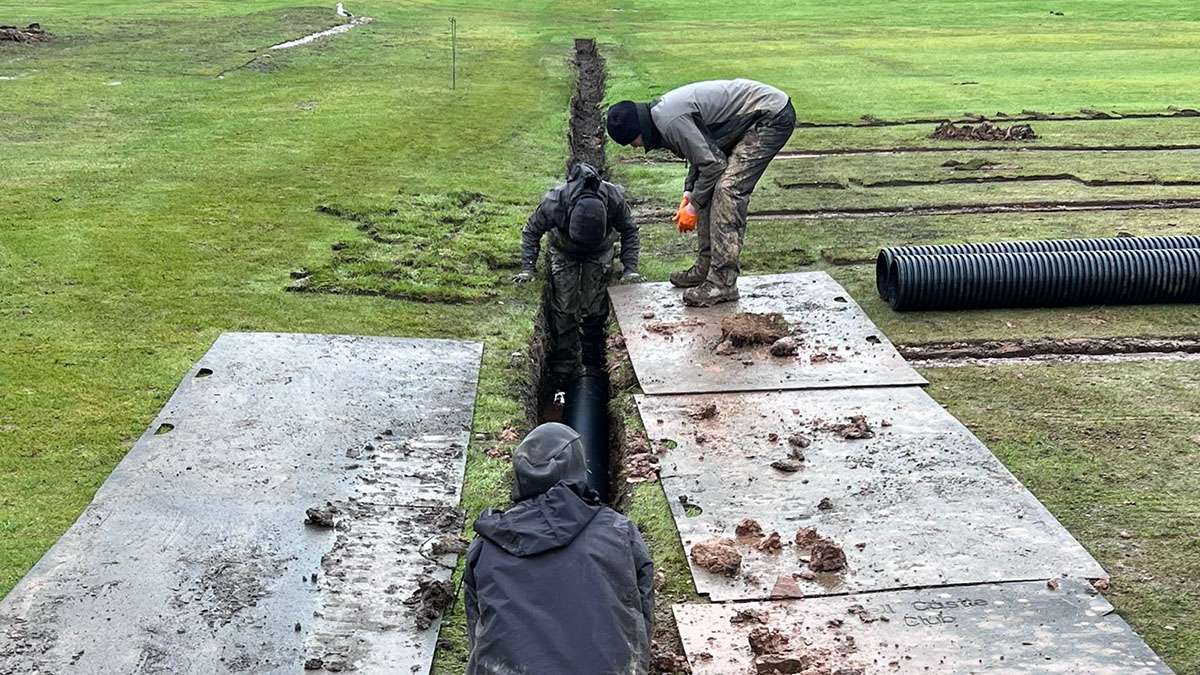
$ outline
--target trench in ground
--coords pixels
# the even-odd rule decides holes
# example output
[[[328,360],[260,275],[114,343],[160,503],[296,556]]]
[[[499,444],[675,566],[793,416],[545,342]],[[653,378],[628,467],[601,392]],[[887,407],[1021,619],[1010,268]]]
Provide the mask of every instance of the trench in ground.
[[[652,447],[641,426],[632,397],[638,392],[637,381],[610,307],[609,333],[605,353],[607,362],[603,370],[608,390],[607,410],[609,463],[608,467],[609,507],[634,518],[655,559],[657,573],[674,577],[674,591],[685,590],[684,596],[697,597],[682,551],[682,544],[671,517],[665,494],[659,485],[636,485],[627,480],[626,459],[629,452],[648,453]],[[575,161],[586,161],[604,174],[604,147],[606,140],[600,108],[605,94],[605,66],[593,40],[576,40],[574,65],[579,77],[571,103],[568,134],[569,158],[568,171]],[[550,332],[549,299],[550,287],[548,283],[543,286],[541,307],[537,313],[528,351],[531,390],[524,393],[523,401],[530,428],[545,422],[562,420],[564,409],[555,399],[559,392],[547,367],[552,343]],[[679,593],[669,595],[660,588],[656,577],[655,644],[651,660],[651,673],[688,672],[680,638],[670,606],[681,598]],[[651,527],[635,512],[652,511],[657,523]],[[602,374],[592,369],[589,374]],[[635,497],[635,490],[644,491]]]
[[[575,39],[574,54],[571,64],[577,74],[576,85],[571,98],[567,137],[568,152],[567,173],[576,163],[585,162],[597,169],[603,176],[606,172],[605,157],[606,136],[601,109],[606,91],[606,64],[593,39]],[[550,285],[548,281],[543,287],[540,309],[537,313],[528,352],[532,391],[526,392],[523,401],[530,428],[545,422],[562,422],[567,384],[555,381],[548,368],[552,340],[550,332]],[[608,413],[610,505],[623,512],[628,504],[628,490],[620,469],[625,455],[624,422],[609,408]],[[609,401],[630,393],[616,390],[609,375],[611,367],[602,372],[608,384]],[[602,374],[593,368],[588,370],[589,374]],[[543,260],[543,269],[548,269],[548,264]]]

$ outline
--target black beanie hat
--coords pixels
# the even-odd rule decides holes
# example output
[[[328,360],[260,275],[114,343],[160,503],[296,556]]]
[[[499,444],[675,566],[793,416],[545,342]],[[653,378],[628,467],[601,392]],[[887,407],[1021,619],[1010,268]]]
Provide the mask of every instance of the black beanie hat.
[[[591,248],[598,247],[603,241],[607,232],[607,212],[603,201],[596,196],[588,194],[580,197],[571,208],[569,216],[568,233],[571,240],[585,247]]]
[[[609,136],[618,144],[626,146],[642,134],[641,126],[635,102],[628,100],[623,100],[613,105],[608,109],[606,117],[606,125]]]

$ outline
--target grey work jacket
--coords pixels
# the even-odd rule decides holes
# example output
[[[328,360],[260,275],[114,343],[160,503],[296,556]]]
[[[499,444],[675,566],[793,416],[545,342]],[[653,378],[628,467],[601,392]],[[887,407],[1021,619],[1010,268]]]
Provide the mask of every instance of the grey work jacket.
[[[786,107],[790,99],[786,93],[775,87],[747,79],[733,79],[693,83],[668,92],[650,105],[650,115],[659,134],[658,144],[691,163],[684,190],[692,192],[691,201],[700,209],[708,204],[717,181],[726,168],[727,154],[757,120],[776,115]]]

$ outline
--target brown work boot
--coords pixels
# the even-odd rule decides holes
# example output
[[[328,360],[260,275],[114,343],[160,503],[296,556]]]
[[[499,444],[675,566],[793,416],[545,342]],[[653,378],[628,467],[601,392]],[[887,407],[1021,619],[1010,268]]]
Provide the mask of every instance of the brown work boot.
[[[683,293],[683,301],[685,305],[696,307],[706,307],[725,302],[736,301],[740,298],[736,285],[726,288],[719,287],[707,280],[697,286],[689,289]]]
[[[683,288],[691,288],[699,286],[707,278],[708,272],[708,268],[695,265],[685,270],[672,272],[669,276],[670,283],[676,287]]]

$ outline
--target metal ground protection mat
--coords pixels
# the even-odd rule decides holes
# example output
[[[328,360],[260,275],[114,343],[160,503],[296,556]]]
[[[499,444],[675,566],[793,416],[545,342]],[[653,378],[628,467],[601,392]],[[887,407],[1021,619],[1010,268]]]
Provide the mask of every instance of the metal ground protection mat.
[[[918,387],[875,388],[636,397],[636,403],[650,439],[675,443],[661,459],[661,480],[691,565],[698,591],[717,601],[794,597],[940,585],[1045,579],[1063,574],[1091,579],[1106,576],[1102,568],[972,433]],[[730,576],[701,569],[691,554],[696,543],[716,538],[731,540],[742,557],[740,571]],[[797,533],[809,526],[845,552],[845,568],[835,572],[811,561],[812,542],[796,543]],[[778,532],[781,545],[760,547],[763,537],[752,532],[739,537],[736,530],[743,519],[754,519],[766,535]]]
[[[665,283],[613,286],[609,291],[631,361],[644,393],[660,394],[925,384],[926,380],[913,370],[838,282],[822,271],[768,276],[743,277],[739,280],[740,300],[707,308],[690,308],[682,305],[682,290]],[[795,355],[771,357],[768,344],[716,354],[722,336],[721,321],[735,313],[780,313],[790,323],[799,347]]]
[[[1172,672],[1113,610],[1112,605],[1085,582],[1062,578],[1053,589],[1046,581],[966,586],[770,602],[674,606],[674,612],[694,675],[756,675],[760,673],[840,673],[844,675],[1009,674],[1047,673],[1078,675],[1168,675]]]
[[[341,669],[367,673],[428,673],[440,619],[435,611],[427,629],[417,628],[420,602],[406,603],[423,582],[427,591],[450,579],[458,555],[433,552],[434,540],[459,533],[463,518],[458,506],[482,349],[478,343],[341,336],[231,333],[222,335],[184,380],[75,523],[0,604],[0,673],[291,673]],[[306,510],[332,504],[332,528],[306,524]]]

